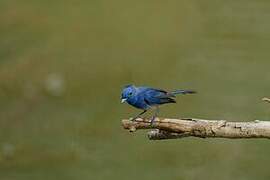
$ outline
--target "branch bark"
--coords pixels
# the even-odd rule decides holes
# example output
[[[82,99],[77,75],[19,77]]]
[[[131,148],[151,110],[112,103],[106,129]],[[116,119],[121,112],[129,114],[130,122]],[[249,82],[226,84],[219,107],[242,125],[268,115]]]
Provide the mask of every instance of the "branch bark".
[[[270,103],[270,99],[266,97],[262,98],[263,101]]]
[[[257,120],[249,122],[229,122],[225,120],[207,120],[190,118],[176,119],[160,118],[156,118],[152,126],[149,119],[140,119],[140,118],[135,121],[131,121],[126,119],[121,121],[124,128],[132,132],[136,131],[138,129],[153,129],[148,134],[148,139],[152,140],[173,139],[194,136],[192,137],[207,138],[229,138],[233,139],[246,138],[270,138],[270,121],[263,121]]]

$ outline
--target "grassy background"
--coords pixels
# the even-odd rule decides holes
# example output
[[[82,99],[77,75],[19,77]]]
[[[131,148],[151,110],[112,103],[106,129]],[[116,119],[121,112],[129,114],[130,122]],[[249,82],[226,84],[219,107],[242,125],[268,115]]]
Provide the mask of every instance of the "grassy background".
[[[270,96],[269,50],[270,32],[270,1],[266,0],[227,0],[217,1],[211,0],[131,1],[81,0],[77,1],[67,0],[46,1],[36,0],[21,1],[17,0],[1,0],[0,6],[0,180],[24,180],[34,179],[38,180],[101,179],[170,179],[174,180],[217,179],[221,180],[234,179],[269,179],[270,145],[268,140],[239,140],[186,138],[181,140],[163,141],[148,141],[144,132],[138,132],[134,135],[123,130],[120,125],[120,120],[138,113],[136,109],[120,104],[120,91],[125,84],[147,85],[171,90],[178,88],[198,90],[199,95],[178,97],[178,104],[163,107],[160,115],[165,117],[195,117],[213,119],[244,120],[269,120],[270,107],[259,100],[263,97]]]

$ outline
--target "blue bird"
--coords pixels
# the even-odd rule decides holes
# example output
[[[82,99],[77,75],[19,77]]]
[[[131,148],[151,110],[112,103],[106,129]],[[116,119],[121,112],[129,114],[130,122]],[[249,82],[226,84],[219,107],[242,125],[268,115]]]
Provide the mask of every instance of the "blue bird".
[[[132,121],[133,121],[148,111],[149,109],[154,108],[156,109],[154,114],[151,120],[151,124],[153,123],[159,111],[159,106],[164,104],[171,103],[176,103],[175,98],[177,94],[192,94],[197,92],[190,90],[177,90],[168,92],[164,90],[147,87],[137,87],[133,85],[126,85],[122,91],[121,100],[122,103],[126,102],[131,105],[139,109],[142,109],[143,111],[133,118],[132,117]]]

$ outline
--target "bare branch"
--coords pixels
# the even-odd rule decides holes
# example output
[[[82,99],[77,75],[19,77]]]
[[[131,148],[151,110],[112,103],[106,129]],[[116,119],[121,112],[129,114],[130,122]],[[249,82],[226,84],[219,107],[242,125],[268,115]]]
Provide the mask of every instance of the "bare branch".
[[[176,139],[186,137],[190,136],[189,135],[189,133],[176,133],[163,130],[157,129],[155,129],[148,132],[148,138],[151,140],[161,140],[172,139]]]
[[[124,128],[132,132],[136,131],[138,129],[156,129],[149,132],[148,135],[149,139],[154,140],[169,139],[173,139],[187,137],[191,136],[195,137],[206,138],[229,138],[233,139],[244,138],[270,138],[270,122],[266,121],[261,121],[257,120],[249,122],[229,122],[225,120],[207,120],[190,118],[178,119],[156,118],[152,126],[149,119],[136,119],[136,121],[122,120],[122,124]]]
[[[266,97],[262,98],[263,101],[270,103],[270,99]]]

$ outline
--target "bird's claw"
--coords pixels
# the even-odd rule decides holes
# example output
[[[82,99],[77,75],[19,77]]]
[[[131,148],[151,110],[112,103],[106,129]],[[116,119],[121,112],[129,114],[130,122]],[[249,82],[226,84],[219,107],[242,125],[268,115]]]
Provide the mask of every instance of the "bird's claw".
[[[150,125],[153,126],[155,118],[157,117],[154,116],[151,118]]]

